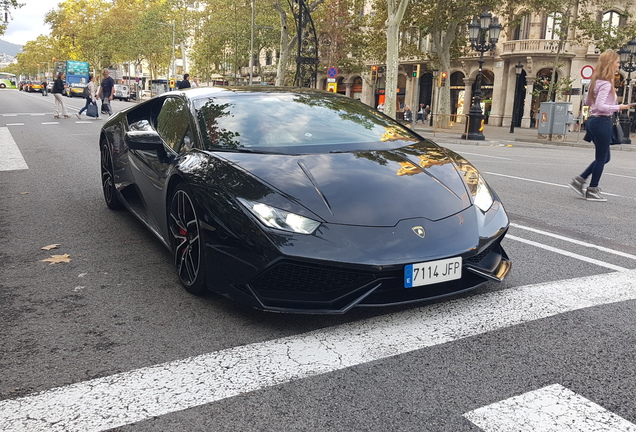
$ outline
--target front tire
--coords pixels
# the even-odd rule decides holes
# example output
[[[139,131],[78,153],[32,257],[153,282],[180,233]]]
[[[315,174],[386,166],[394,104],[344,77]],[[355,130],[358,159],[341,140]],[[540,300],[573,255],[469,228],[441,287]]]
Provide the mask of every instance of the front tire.
[[[199,220],[190,192],[186,185],[180,184],[174,190],[168,211],[168,222],[171,239],[171,249],[173,254],[176,271],[181,283],[188,292],[195,295],[204,295],[207,291],[205,276],[203,249]]]
[[[114,168],[112,158],[109,147],[103,139],[100,146],[101,162],[101,177],[103,193],[106,204],[111,210],[118,210],[122,208],[122,205],[117,196],[116,191],[114,177]]]

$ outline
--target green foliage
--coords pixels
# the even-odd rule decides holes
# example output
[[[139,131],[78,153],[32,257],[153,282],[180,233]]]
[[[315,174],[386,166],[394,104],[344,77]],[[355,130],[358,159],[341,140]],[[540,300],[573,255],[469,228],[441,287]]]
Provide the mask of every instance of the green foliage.
[[[0,0],[0,11],[4,12],[5,11],[9,11],[12,9],[16,9],[25,5],[20,3],[16,0]],[[7,28],[8,24],[4,22],[4,16],[0,23],[0,36],[4,34]]]

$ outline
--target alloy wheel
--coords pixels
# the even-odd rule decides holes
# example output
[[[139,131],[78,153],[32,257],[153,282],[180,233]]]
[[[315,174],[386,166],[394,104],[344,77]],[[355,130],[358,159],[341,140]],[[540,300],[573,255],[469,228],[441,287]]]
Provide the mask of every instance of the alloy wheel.
[[[178,187],[172,198],[169,213],[169,225],[172,238],[172,244],[175,264],[179,278],[187,290],[196,294],[200,294],[203,288],[201,273],[201,243],[198,219],[194,206],[190,197],[183,187]]]

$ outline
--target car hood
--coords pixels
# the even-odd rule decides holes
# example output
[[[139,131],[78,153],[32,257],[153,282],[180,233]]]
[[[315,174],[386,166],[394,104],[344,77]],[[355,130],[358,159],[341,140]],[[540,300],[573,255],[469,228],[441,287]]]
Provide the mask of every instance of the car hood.
[[[439,220],[459,212],[471,205],[467,190],[456,165],[443,149],[431,143],[423,142],[392,150],[347,152],[343,153],[291,155],[270,155],[243,153],[223,153],[222,157],[271,186],[292,202],[298,203],[328,223],[371,226],[394,226],[401,220],[421,217],[431,220]]]

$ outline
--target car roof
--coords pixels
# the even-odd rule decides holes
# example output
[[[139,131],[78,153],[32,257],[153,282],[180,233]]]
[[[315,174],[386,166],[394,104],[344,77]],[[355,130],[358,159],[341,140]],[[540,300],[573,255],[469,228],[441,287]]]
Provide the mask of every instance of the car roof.
[[[182,95],[192,100],[199,99],[204,99],[213,96],[229,95],[236,96],[243,94],[272,94],[276,93],[281,94],[327,94],[336,97],[347,97],[340,94],[310,88],[288,87],[264,86],[214,86],[210,87],[201,87],[172,91],[164,93],[159,96],[174,95]]]

